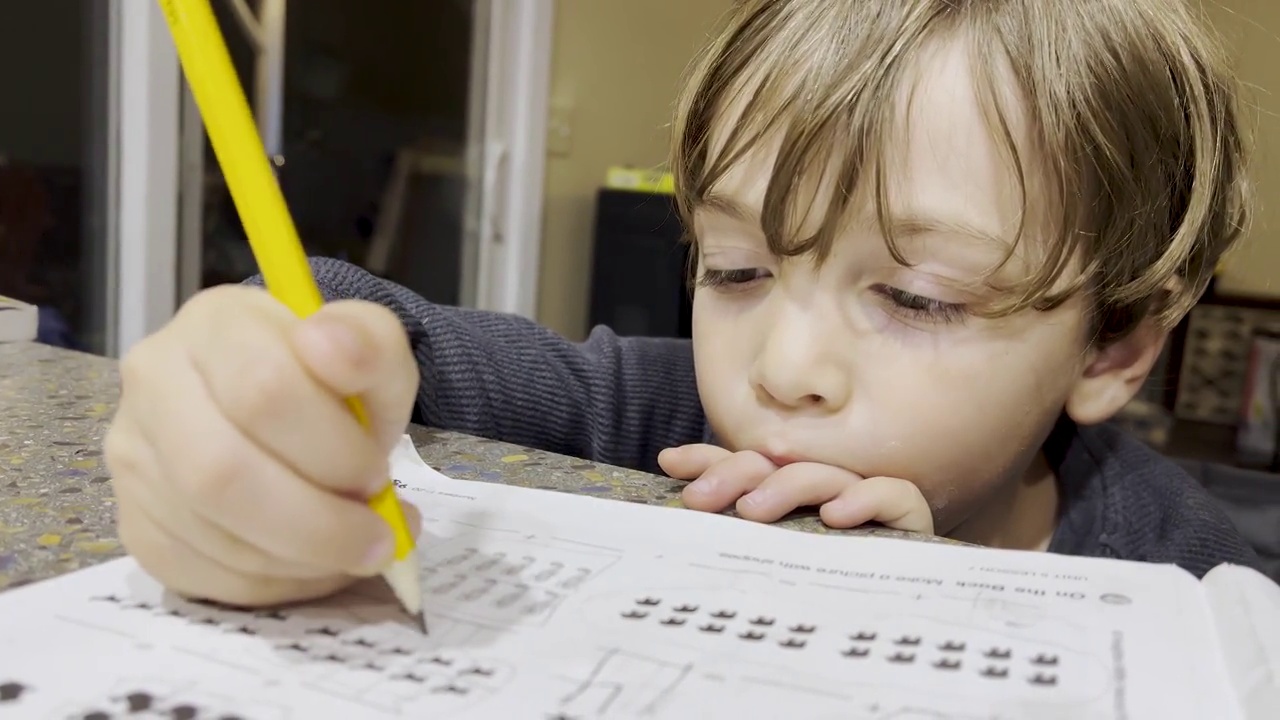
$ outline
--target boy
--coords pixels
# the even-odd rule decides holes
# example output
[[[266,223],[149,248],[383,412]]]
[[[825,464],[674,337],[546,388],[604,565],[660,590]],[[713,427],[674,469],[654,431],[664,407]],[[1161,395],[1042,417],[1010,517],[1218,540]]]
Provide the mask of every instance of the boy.
[[[693,340],[619,338],[602,328],[577,345],[520,318],[431,305],[404,289],[336,261],[313,264],[332,306],[302,323],[256,288],[230,287],[205,291],[122,361],[122,403],[105,445],[118,496],[120,538],[145,568],[177,592],[240,605],[264,605],[321,596],[381,567],[392,552],[386,528],[359,500],[385,481],[387,452],[410,420],[684,478],[687,506],[768,522],[797,507],[817,506],[828,524],[848,527],[872,521],[998,547],[1176,563],[1199,575],[1220,562],[1253,563],[1252,554],[1204,492],[1167,460],[1102,424],[1134,396],[1163,346],[1168,329],[1190,308],[1246,219],[1241,141],[1226,62],[1184,5],[1162,0],[742,0],[696,64],[678,105],[672,162],[696,260]],[[363,395],[376,429],[362,433],[339,398]]]

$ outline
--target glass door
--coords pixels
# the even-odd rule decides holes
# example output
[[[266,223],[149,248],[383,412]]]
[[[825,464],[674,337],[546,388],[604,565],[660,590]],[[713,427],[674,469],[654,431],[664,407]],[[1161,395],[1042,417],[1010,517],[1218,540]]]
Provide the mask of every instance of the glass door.
[[[214,6],[300,234],[310,254],[344,259],[401,284],[437,303],[472,306],[493,305],[483,296],[485,245],[501,235],[495,214],[510,204],[500,197],[514,181],[501,175],[498,158],[510,152],[511,136],[493,132],[495,112],[512,112],[491,102],[496,79],[509,78],[510,72],[495,72],[494,22],[516,22],[533,9],[549,17],[551,0],[449,0],[355,3],[345,0],[214,0]],[[243,280],[256,272],[253,257],[188,91],[182,90],[178,285],[179,301],[206,286]],[[522,152],[542,155],[542,126],[527,124],[517,132]],[[543,58],[542,96],[546,95],[545,56],[549,56],[549,19],[525,52]],[[524,183],[521,194],[537,193],[540,208],[542,164],[536,164],[536,183]],[[538,227],[517,239],[537,247]],[[508,50],[496,62],[507,65],[523,60]]]
[[[0,116],[0,293],[40,307],[40,340],[50,344],[102,354],[109,353],[113,322],[114,250],[110,225],[112,188],[109,50],[111,31],[108,5],[90,0],[51,3],[3,3],[0,8],[0,89],[9,100]]]

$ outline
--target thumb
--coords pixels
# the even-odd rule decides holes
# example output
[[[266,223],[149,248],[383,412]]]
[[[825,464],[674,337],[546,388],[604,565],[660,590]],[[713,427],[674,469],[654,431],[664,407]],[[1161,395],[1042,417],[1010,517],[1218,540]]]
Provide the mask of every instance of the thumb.
[[[339,396],[360,398],[373,433],[388,452],[404,432],[412,413],[419,383],[419,374],[406,331],[396,315],[382,306],[363,301],[349,300],[327,304],[296,327],[292,340],[294,349],[302,363],[315,378]]]

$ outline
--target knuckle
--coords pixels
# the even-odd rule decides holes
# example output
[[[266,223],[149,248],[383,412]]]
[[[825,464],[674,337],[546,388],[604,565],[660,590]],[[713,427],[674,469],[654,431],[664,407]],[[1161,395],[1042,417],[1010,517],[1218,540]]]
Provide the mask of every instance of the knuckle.
[[[258,347],[235,353],[237,359],[227,364],[227,372],[217,384],[217,391],[225,404],[223,409],[234,423],[242,427],[262,427],[279,419],[289,410],[291,393],[295,391],[301,371],[287,347],[282,344],[260,343]]]
[[[395,363],[397,373],[399,374],[397,387],[411,388],[415,394],[421,381],[420,369],[412,353],[407,344],[405,344],[402,356],[402,361]]]
[[[118,366],[121,389],[121,403],[126,402],[135,395],[137,388],[146,386],[154,376],[158,352],[158,336],[154,335],[145,338],[127,352],[121,359]]]
[[[191,472],[180,475],[184,480],[180,482],[189,497],[202,507],[216,512],[231,503],[235,493],[235,488],[247,471],[245,453],[223,443],[210,442],[200,458],[194,460]]]
[[[363,301],[353,301],[360,312],[361,326],[374,351],[361,354],[357,359],[366,366],[361,370],[390,370],[391,379],[404,384],[417,383],[418,373],[407,331],[398,316],[388,308]]]
[[[904,495],[891,486],[883,483],[857,485],[853,492],[859,499],[874,509],[878,516],[889,517],[900,517],[902,513]]]
[[[917,508],[924,504],[924,496],[918,486],[904,479],[892,478],[886,478],[882,483],[884,493],[893,498],[906,509]]]
[[[407,331],[397,315],[389,309],[379,305],[356,300],[362,328],[373,352],[362,353],[355,358],[363,371],[391,371],[391,379],[404,383],[417,382],[417,369],[414,361]]]
[[[380,350],[409,351],[409,345],[408,336],[404,327],[398,316],[392,311],[384,306],[364,301],[358,301],[367,313],[368,330]]]
[[[137,444],[140,440],[129,436],[128,432],[114,425],[108,432],[103,444],[103,462],[112,487],[113,494],[118,498],[122,493],[122,489],[145,482],[151,470],[143,461],[144,453],[138,449]]]
[[[178,309],[171,323],[174,328],[191,327],[205,327],[218,316],[219,307],[224,307],[235,300],[221,287],[212,287],[198,292],[185,301]]]
[[[118,421],[111,424],[103,440],[103,460],[113,478],[138,472],[137,452],[132,445],[137,441],[130,430],[122,423]]]
[[[927,510],[929,506],[928,500],[921,488],[913,483],[904,481],[909,487],[908,494],[913,506]]]
[[[132,513],[127,511],[128,501],[122,498],[118,498],[116,504],[116,538],[129,554],[133,554],[134,549],[142,549],[142,544],[136,530],[136,522]]]
[[[231,305],[250,301],[262,293],[259,288],[243,285],[227,284],[214,286],[200,291],[187,300],[179,310],[176,317],[182,319],[190,319],[202,323],[211,316],[216,316],[222,308]]]
[[[854,492],[864,483],[864,479],[857,475],[852,473],[845,473],[840,476],[833,478],[830,485],[833,496]]]
[[[731,461],[741,464],[743,470],[763,475],[778,471],[788,466],[779,467],[768,457],[754,450],[746,450],[725,456],[721,461]]]

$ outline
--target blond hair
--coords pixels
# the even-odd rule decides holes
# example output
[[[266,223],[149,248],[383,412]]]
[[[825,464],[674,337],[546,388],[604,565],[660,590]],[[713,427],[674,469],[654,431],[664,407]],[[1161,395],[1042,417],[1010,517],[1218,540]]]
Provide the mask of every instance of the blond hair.
[[[672,156],[679,208],[689,229],[693,211],[734,166],[766,143],[778,150],[759,217],[769,247],[777,256],[826,255],[849,211],[855,188],[869,189],[881,229],[896,261],[907,265],[890,234],[882,156],[898,123],[896,97],[925,43],[947,35],[966,38],[973,55],[977,88],[996,138],[1007,151],[1027,203],[1027,174],[1042,171],[1050,182],[1057,223],[1040,268],[988,311],[992,316],[1053,307],[1080,291],[1090,292],[1096,338],[1103,342],[1124,336],[1147,316],[1168,327],[1177,322],[1203,293],[1222,254],[1241,233],[1248,217],[1243,145],[1233,78],[1222,48],[1205,24],[1180,0],[739,0],[726,16],[723,28],[695,61],[677,105]],[[795,218],[805,216],[814,197],[802,194],[800,179],[820,178],[834,170],[834,188],[817,231],[801,237]],[[1015,144],[1009,110],[1000,104],[1014,90],[1034,137],[1042,167],[1026,168]],[[1011,76],[1019,87],[1001,88],[1000,81]]]

